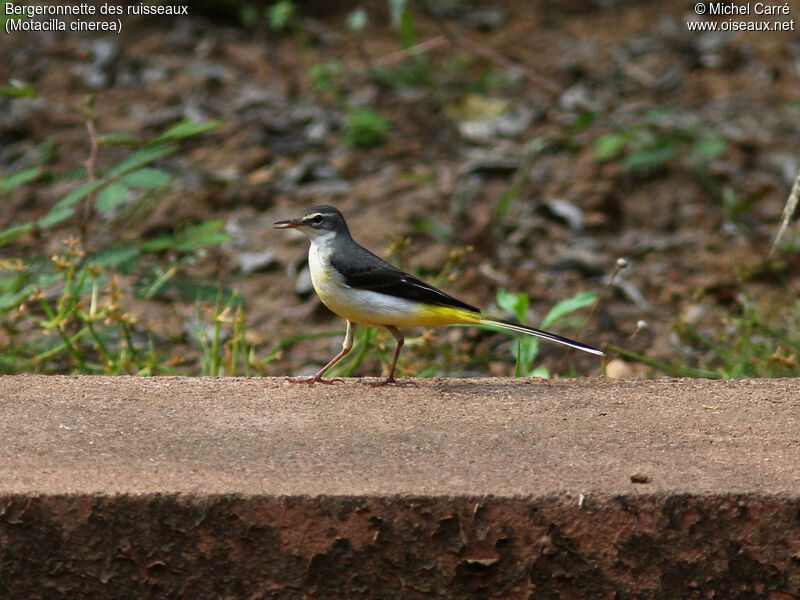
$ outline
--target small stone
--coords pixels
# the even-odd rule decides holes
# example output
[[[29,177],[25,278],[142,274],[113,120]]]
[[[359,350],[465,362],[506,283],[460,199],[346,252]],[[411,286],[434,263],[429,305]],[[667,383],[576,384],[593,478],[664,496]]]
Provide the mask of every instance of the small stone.
[[[268,167],[263,167],[251,172],[248,176],[248,183],[251,185],[262,185],[267,184],[271,182],[273,178],[273,170]]]
[[[244,252],[240,254],[238,258],[240,271],[243,275],[248,275],[265,269],[272,265],[275,261],[275,253],[273,249],[269,248],[259,252]]]
[[[554,217],[566,223],[571,230],[576,231],[582,231],[584,227],[584,219],[583,212],[580,207],[571,202],[561,199],[552,199],[544,205]]]
[[[633,366],[621,359],[615,358],[608,362],[606,366],[606,377],[613,379],[627,379],[635,377]]]
[[[464,562],[469,566],[483,568],[487,568],[493,566],[499,562],[499,558],[475,558],[473,559],[466,559]]]
[[[649,483],[650,479],[648,475],[642,472],[636,472],[630,476],[631,482],[633,483],[644,484]]]
[[[536,546],[537,548],[543,556],[553,556],[558,554],[558,548],[555,544],[550,536],[545,534],[540,537],[536,542]]]
[[[295,290],[296,294],[300,296],[306,296],[310,294],[314,291],[313,284],[311,278],[310,270],[306,266],[299,274],[296,281]]]

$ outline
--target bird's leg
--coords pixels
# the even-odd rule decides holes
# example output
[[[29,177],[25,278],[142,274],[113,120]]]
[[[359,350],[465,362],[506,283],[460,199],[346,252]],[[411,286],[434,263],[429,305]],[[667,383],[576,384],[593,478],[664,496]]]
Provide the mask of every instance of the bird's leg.
[[[395,368],[402,348],[404,344],[404,337],[400,331],[395,327],[390,325],[386,325],[385,328],[394,336],[397,341],[397,345],[389,372],[388,376],[385,379],[369,384],[373,387],[377,387],[397,383],[394,377]]]
[[[313,384],[318,382],[326,384],[331,384],[338,381],[342,382],[342,378],[324,379],[321,377],[335,364],[342,358],[349,353],[353,346],[354,336],[356,324],[348,320],[347,325],[346,333],[341,352],[337,355],[325,366],[317,373],[313,377],[298,379],[289,379],[288,381],[292,383],[302,383]]]

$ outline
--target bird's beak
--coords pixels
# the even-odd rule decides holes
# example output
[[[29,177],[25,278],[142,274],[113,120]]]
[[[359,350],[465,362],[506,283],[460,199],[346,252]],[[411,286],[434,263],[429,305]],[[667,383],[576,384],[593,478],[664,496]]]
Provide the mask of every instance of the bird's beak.
[[[279,229],[296,228],[300,226],[300,222],[296,219],[291,219],[274,222],[273,226],[274,228]]]

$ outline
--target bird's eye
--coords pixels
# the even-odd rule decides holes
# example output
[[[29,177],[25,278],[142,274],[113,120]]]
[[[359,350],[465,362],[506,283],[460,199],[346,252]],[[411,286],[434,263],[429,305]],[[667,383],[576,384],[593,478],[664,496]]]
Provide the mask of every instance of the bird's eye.
[[[312,225],[317,225],[322,223],[323,219],[322,215],[316,214],[311,220]]]

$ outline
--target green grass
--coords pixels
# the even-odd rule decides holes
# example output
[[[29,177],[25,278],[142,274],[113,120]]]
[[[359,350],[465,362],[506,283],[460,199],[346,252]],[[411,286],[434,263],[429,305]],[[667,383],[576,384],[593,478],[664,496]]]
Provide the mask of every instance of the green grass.
[[[618,161],[625,170],[633,171],[663,167],[669,163],[676,162],[694,168],[701,167],[709,160],[723,155],[728,149],[728,142],[714,130],[698,125],[673,125],[666,111],[649,111],[641,116],[636,123],[595,139],[593,150],[595,160],[599,162]]]
[[[48,293],[34,283],[21,287],[22,299],[9,292],[4,293],[3,328],[9,341],[3,352],[2,371],[6,373],[25,372],[61,372],[152,375],[171,371],[168,367],[160,365],[152,344],[140,348],[132,339],[137,332],[137,318],[120,306],[121,291],[115,277],[104,283],[103,271],[81,261],[83,255],[76,238],[69,238],[65,252],[52,258],[52,273],[31,274],[23,261],[4,261],[1,266],[3,275],[12,274],[0,280],[0,284],[32,276],[39,282],[48,281]],[[10,299],[18,300],[8,305]]]
[[[737,315],[730,315],[715,329],[716,333],[710,334],[689,323],[677,322],[674,328],[683,349],[672,361],[657,360],[616,345],[610,345],[606,348],[610,354],[651,367],[656,372],[678,377],[696,377],[718,379],[800,377],[800,301],[795,300],[790,304],[770,310],[754,302],[745,293],[741,312]]]
[[[114,236],[92,235],[138,207],[151,207],[172,184],[173,175],[159,165],[164,159],[178,152],[182,142],[218,128],[218,122],[180,122],[148,140],[140,141],[127,134],[101,134],[96,132],[90,99],[84,116],[91,150],[85,168],[64,173],[48,166],[50,152],[41,155],[41,164],[8,175],[0,179],[0,198],[23,186],[71,183],[73,187],[50,207],[49,211],[36,219],[13,223],[0,233],[0,281],[1,373],[24,372],[149,375],[175,372],[176,358],[162,355],[156,335],[139,324],[137,317],[124,304],[134,295],[149,300],[172,290],[200,289],[195,282],[181,279],[186,266],[194,262],[195,253],[229,240],[219,221],[189,224],[151,240],[117,240]],[[211,319],[216,329],[206,370],[219,374],[224,350],[230,353],[231,372],[246,350],[242,341],[243,307],[230,305],[228,293],[224,302],[217,301]],[[23,258],[11,258],[7,255],[16,239],[31,235],[45,240],[63,238],[62,250],[52,256],[30,249]],[[112,145],[126,150],[115,162],[104,166],[104,149]],[[233,328],[232,342],[224,347],[220,342],[223,325]],[[236,318],[228,320],[232,310]],[[120,281],[126,279],[124,291]]]
[[[575,313],[585,308],[589,308],[595,305],[598,300],[598,295],[590,292],[582,292],[569,298],[560,301],[552,307],[538,327],[546,330],[557,325],[560,329],[578,326],[580,324],[573,319]],[[547,368],[542,365],[535,365],[539,352],[541,339],[531,336],[517,336],[517,340],[512,349],[512,354],[515,359],[515,377],[534,377],[549,378],[551,374]],[[513,293],[501,289],[497,295],[497,303],[502,309],[515,315],[520,322],[526,323],[529,304],[529,297],[525,292]]]
[[[345,140],[353,147],[366,149],[381,145],[386,141],[391,130],[391,123],[379,113],[371,109],[354,109],[348,115],[344,133]]]
[[[797,360],[800,355],[800,302],[796,300],[774,312],[768,312],[745,297],[741,314],[730,317],[717,334],[713,335],[704,334],[688,324],[679,324],[678,329],[681,338],[705,357],[702,362],[704,368],[715,372],[722,378],[773,377],[795,377],[800,375],[800,365]]]

